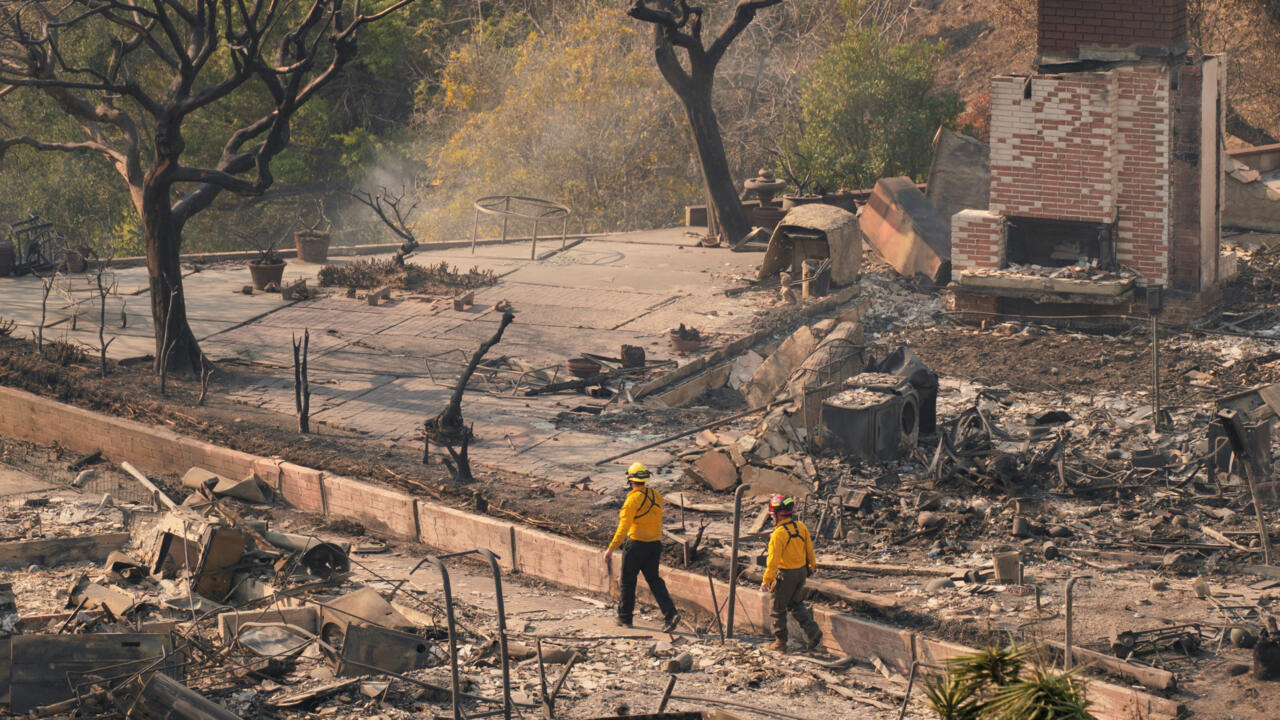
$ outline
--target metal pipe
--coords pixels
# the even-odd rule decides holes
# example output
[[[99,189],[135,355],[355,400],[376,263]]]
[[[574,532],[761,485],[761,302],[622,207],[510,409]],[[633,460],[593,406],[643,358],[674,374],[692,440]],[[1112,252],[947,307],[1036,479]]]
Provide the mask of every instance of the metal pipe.
[[[503,682],[503,706],[505,720],[511,720],[512,701],[507,637],[504,600],[500,571],[497,556],[490,550],[486,548],[479,548],[476,553],[488,560],[493,573],[498,617],[498,630]]]
[[[1158,319],[1156,314],[1152,313],[1150,317],[1151,323],[1152,347],[1152,424],[1153,430],[1159,430],[1160,424],[1160,391],[1159,368],[1158,325]]]
[[[1083,579],[1091,579],[1092,576],[1085,575],[1081,576],[1073,576],[1068,579],[1065,590],[1066,602],[1066,628],[1064,670],[1071,670],[1073,663],[1073,589],[1076,582]]]
[[[549,720],[554,720],[554,710],[548,692],[542,648],[542,639],[538,638],[535,644],[537,656],[539,675],[541,699],[545,714]]]
[[[729,589],[729,594],[726,617],[725,638],[733,638],[738,568],[738,557],[741,515],[741,503],[744,492],[750,488],[750,484],[742,484],[735,490],[733,524],[733,532],[731,550]]]
[[[454,720],[463,720],[460,699],[460,679],[457,655],[457,636],[455,616],[449,576],[442,557],[431,557],[424,560],[429,560],[435,564],[441,575],[443,592],[445,600],[451,668],[451,695],[453,716]]]

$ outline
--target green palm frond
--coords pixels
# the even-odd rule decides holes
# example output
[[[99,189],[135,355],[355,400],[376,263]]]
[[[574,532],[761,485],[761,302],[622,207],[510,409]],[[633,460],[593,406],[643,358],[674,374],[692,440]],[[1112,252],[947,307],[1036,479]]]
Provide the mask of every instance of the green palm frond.
[[[1031,652],[1029,648],[1011,645],[1004,647],[990,647],[976,653],[954,657],[947,661],[949,672],[959,680],[975,688],[990,687],[999,688],[1017,680]]]
[[[978,720],[982,707],[980,700],[975,694],[975,687],[957,679],[952,673],[928,679],[925,688],[928,703],[941,720]]]
[[[1027,677],[1005,685],[997,690],[995,694],[984,706],[983,717],[992,720],[1096,720],[1088,710],[1089,703],[1086,696],[1085,682],[1076,675],[1076,668],[1062,674],[1038,665],[1033,667]]]

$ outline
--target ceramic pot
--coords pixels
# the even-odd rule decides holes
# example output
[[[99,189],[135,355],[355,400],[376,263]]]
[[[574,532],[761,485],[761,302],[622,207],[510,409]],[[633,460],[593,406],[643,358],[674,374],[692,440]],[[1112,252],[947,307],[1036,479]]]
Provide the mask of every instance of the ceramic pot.
[[[274,284],[274,290],[278,291],[281,286],[283,274],[286,263],[282,261],[276,264],[249,263],[249,268],[254,289],[259,292],[266,291],[268,286]]]

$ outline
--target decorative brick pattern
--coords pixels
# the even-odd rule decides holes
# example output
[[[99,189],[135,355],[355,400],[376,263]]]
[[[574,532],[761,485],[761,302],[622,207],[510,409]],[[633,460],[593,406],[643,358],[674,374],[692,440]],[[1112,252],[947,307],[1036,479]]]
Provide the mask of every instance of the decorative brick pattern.
[[[1113,72],[1062,75],[1002,76],[992,79],[991,122],[991,174],[990,209],[1004,215],[1051,218],[1071,218],[1102,223],[1111,222],[1116,204],[1113,149],[1116,121],[1116,78]]]
[[[1170,188],[1169,184],[1170,144],[1172,117],[1169,69],[1163,65],[1122,65],[1114,71],[1119,88],[1116,130],[1116,163],[1118,216],[1117,261],[1137,271],[1150,283],[1168,284]]]
[[[999,269],[1004,263],[1003,218],[998,214],[987,210],[965,209],[952,216],[952,235],[951,260],[954,271],[959,271],[984,268]]]
[[[1187,0],[1128,0],[1122,3],[1106,0],[1039,0],[1038,47],[1041,56],[1076,58],[1082,49],[1114,50],[1121,49],[1148,50],[1175,49],[1187,41]]]
[[[1188,135],[1180,140],[1188,147],[1199,147],[1199,127],[1189,117],[1198,110],[1199,89],[1173,92],[1172,71],[1166,63],[1129,63],[1108,71],[1034,76],[1002,76],[993,78],[990,213],[1005,216],[1082,221],[1117,225],[1116,260],[1140,273],[1147,282],[1166,284],[1170,281],[1172,209],[1171,173],[1176,172],[1174,141],[1175,107],[1183,107],[1180,129]],[[953,265],[959,269],[1003,266],[1005,254],[1003,233],[992,229],[992,219],[971,213],[953,223]],[[1177,218],[1183,225],[1184,260],[1198,260],[1199,211],[1190,208]],[[1181,156],[1189,186],[1180,190],[1185,204],[1198,206],[1199,182],[1188,156]]]

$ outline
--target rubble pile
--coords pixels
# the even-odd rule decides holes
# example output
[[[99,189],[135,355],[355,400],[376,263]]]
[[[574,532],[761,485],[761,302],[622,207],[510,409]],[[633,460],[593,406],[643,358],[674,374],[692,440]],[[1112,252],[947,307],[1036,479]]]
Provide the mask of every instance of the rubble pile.
[[[1111,268],[1101,268],[1095,258],[1075,264],[1057,267],[1028,264],[1009,263],[1007,267],[999,269],[988,269],[984,268],[970,269],[964,272],[974,276],[1029,276],[1059,279],[1094,281],[1119,281],[1140,279],[1140,275],[1127,267]]]
[[[369,538],[311,530],[289,515],[272,521],[276,507],[241,495],[267,494],[252,477],[239,482],[194,467],[178,481],[164,486],[143,475],[155,503],[81,501],[63,494],[13,504],[1,511],[6,526],[27,528],[19,542],[0,541],[0,670],[0,698],[14,714],[198,718],[368,716],[385,718],[450,717],[455,694],[467,714],[502,713],[507,698],[512,716],[613,717],[657,707],[664,673],[674,677],[671,707],[777,708],[780,717],[817,717],[823,702],[852,700],[896,713],[905,680],[843,665],[831,673],[807,657],[778,658],[754,640],[723,640],[711,616],[691,620],[690,632],[663,634],[614,629],[608,604],[521,582],[490,584],[487,564],[455,564],[453,593],[447,598],[431,564]],[[503,585],[507,596],[507,616],[497,617]],[[169,497],[185,490],[192,491],[180,504]]]

